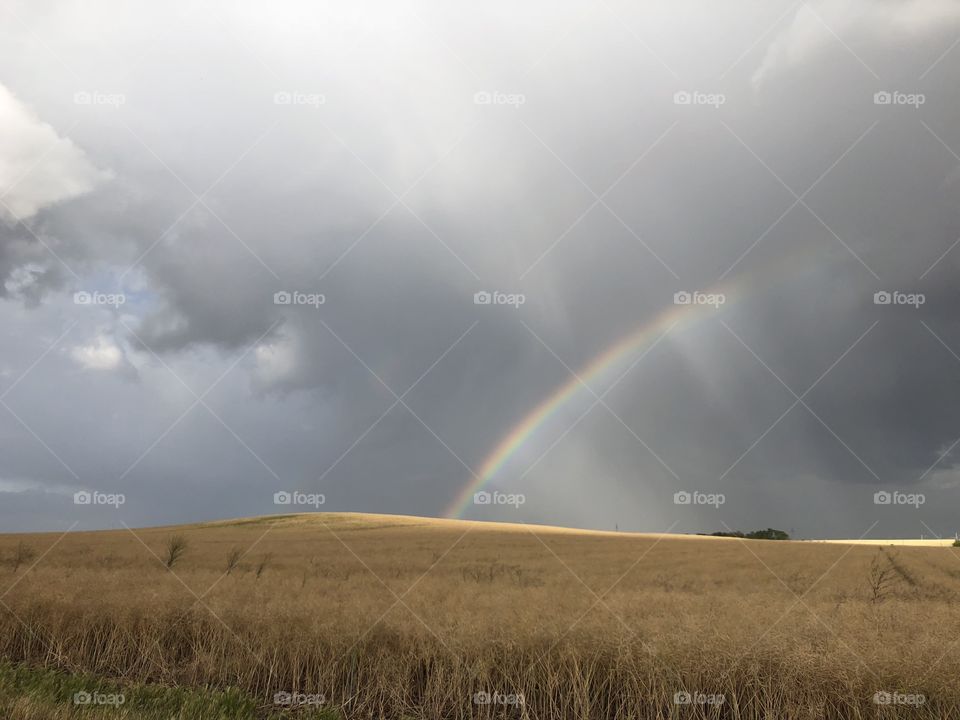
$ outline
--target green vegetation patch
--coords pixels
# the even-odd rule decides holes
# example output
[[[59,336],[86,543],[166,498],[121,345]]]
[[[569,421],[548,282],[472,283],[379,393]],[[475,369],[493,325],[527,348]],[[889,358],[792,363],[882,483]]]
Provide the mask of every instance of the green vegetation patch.
[[[289,718],[300,720],[339,720],[339,714],[330,709],[317,708],[277,709],[268,701],[259,701],[236,689],[218,690],[138,684],[127,685],[90,675],[72,674],[52,669],[32,668],[0,660],[0,717],[22,720],[73,720],[103,718],[121,718],[125,720],[285,720]]]

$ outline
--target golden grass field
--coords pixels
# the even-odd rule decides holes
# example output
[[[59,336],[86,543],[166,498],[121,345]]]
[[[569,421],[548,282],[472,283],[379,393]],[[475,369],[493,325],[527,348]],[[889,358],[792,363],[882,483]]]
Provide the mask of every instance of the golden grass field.
[[[787,719],[921,717],[960,717],[960,597],[960,550],[944,547],[748,540],[688,536],[592,532],[543,527],[377,515],[325,513],[266,517],[189,526],[81,533],[1,536],[0,657],[19,666],[92,674],[118,682],[240,691],[257,700],[259,717],[285,709],[272,703],[278,691],[323,696],[322,716],[350,718],[712,718]],[[186,550],[170,570],[163,565],[169,539],[176,535],[186,539]],[[678,692],[711,702],[674,703]],[[289,716],[318,716],[313,705]],[[228,560],[242,555],[228,574]]]

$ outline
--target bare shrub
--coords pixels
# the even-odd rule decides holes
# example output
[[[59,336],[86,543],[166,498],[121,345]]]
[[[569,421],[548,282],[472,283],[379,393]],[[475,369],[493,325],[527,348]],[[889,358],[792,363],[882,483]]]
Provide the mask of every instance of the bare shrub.
[[[256,579],[260,578],[262,574],[272,561],[273,555],[272,553],[265,553],[261,558],[260,562],[257,564],[255,572]]]
[[[185,553],[188,547],[187,540],[181,535],[174,535],[168,539],[165,547],[166,553],[164,561],[165,566],[170,570],[176,564]]]
[[[36,556],[36,552],[32,546],[22,541],[17,544],[12,555],[11,561],[13,572],[15,575],[20,566],[31,561]]]
[[[872,559],[868,576],[868,583],[871,595],[871,601],[875,604],[881,603],[889,597],[899,578],[897,573],[888,556],[882,550],[877,552],[876,556]]]
[[[236,569],[243,554],[242,548],[235,547],[231,549],[226,562],[225,573],[229,576],[235,568]]]

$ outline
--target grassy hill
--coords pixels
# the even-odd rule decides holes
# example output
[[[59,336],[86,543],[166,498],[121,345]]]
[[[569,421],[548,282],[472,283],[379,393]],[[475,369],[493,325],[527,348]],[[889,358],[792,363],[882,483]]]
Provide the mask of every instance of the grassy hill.
[[[184,526],[79,533],[0,536],[0,657],[8,662],[0,676],[0,710],[25,702],[40,708],[29,720],[51,717],[204,718],[329,717],[360,718],[868,718],[890,711],[916,717],[960,717],[960,655],[952,642],[960,630],[960,555],[952,548],[746,540],[693,536],[619,533],[383,515],[322,513],[257,517]],[[36,691],[50,675],[75,694],[95,681],[148,701],[114,707],[73,705],[70,693]],[[177,716],[179,699],[211,703],[209,708]],[[168,568],[172,539],[182,544],[182,552]],[[18,684],[2,679],[20,672]]]

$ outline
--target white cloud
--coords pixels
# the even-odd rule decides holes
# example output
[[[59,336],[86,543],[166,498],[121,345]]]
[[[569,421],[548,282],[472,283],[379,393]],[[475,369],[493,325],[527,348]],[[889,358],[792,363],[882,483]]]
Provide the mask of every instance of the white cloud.
[[[124,364],[124,353],[112,340],[100,334],[92,344],[76,346],[70,350],[70,356],[85,369],[96,370],[115,370]]]
[[[937,468],[929,473],[930,485],[935,488],[946,490],[954,490],[960,486],[960,465],[955,463],[948,467]]]
[[[274,342],[261,344],[255,350],[254,354],[256,361],[256,380],[262,387],[269,387],[283,382],[292,378],[296,371],[298,363],[298,351],[297,344],[290,338],[284,338]]]
[[[50,492],[63,495],[69,495],[73,493],[74,488],[60,484],[48,484],[36,480],[17,478],[10,478],[0,477],[0,493],[20,493],[41,491],[42,492]]]
[[[815,2],[802,4],[788,27],[774,38],[752,80],[755,87],[760,86],[769,76],[786,69],[799,66],[826,47],[840,43],[838,37],[849,43],[858,34],[865,34],[883,41],[894,41],[923,35],[947,25],[960,23],[960,4],[952,0],[910,0],[906,2],[878,2],[874,0],[844,0],[844,2]]]
[[[0,216],[9,221],[28,219],[45,207],[89,192],[110,174],[96,168],[70,139],[61,136],[48,124],[43,122],[1,84],[0,86],[0,148]]]

